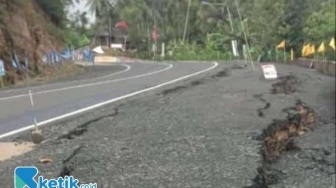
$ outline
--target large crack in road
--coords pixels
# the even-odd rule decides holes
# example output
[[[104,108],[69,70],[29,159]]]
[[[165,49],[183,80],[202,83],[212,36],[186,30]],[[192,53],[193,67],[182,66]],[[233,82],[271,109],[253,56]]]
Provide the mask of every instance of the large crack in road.
[[[284,173],[272,165],[277,162],[280,157],[288,152],[295,151],[299,152],[301,149],[297,144],[294,138],[303,135],[306,131],[311,130],[312,126],[315,125],[318,120],[318,116],[316,112],[299,99],[297,99],[296,104],[292,107],[283,109],[283,112],[287,113],[287,117],[284,119],[273,119],[272,123],[268,125],[256,139],[261,142],[260,150],[261,160],[261,164],[257,170],[258,174],[253,180],[254,183],[246,188],[269,188],[273,185],[278,184],[280,180],[284,178]],[[295,75],[279,76],[279,81],[273,84],[272,85],[271,94],[292,94],[298,91],[298,87],[301,83]],[[259,117],[264,117],[264,111],[268,109],[271,105],[271,103],[264,99],[262,93],[254,96],[266,105],[262,108],[258,108],[257,111]],[[334,165],[334,163],[328,163],[325,159],[316,160],[312,156],[312,160],[317,162],[317,164],[321,164]],[[330,151],[324,150],[324,155],[330,155]],[[335,175],[335,171],[330,173]]]

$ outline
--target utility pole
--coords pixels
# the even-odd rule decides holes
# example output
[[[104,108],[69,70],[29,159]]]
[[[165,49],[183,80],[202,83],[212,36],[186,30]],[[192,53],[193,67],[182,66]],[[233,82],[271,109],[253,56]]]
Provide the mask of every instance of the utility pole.
[[[156,18],[154,13],[154,9],[153,9],[155,5],[154,4],[153,2],[153,6],[152,11],[153,15],[154,27],[152,27],[152,33],[153,35],[154,30],[156,32],[157,27]],[[152,48],[153,52],[153,60],[155,60],[155,56],[157,51],[157,42],[153,37],[152,35],[152,37],[153,41],[153,50]]]
[[[230,24],[232,34],[233,32],[233,25],[230,11],[228,6],[226,4],[226,6],[228,13]]]
[[[202,1],[202,4],[205,5],[209,5],[224,6],[226,7],[229,19],[230,26],[231,30],[232,35],[234,31],[232,19],[230,10],[228,4],[227,6],[228,0],[227,0],[223,3],[211,3],[206,1]],[[232,50],[233,50],[233,54],[236,56],[235,54],[237,54],[236,51],[237,53],[236,47],[237,49],[236,45],[236,43],[237,45],[236,40],[231,40]]]
[[[189,0],[188,3],[187,15],[186,16],[185,25],[183,37],[183,42],[184,42],[186,37],[188,28],[189,16],[190,12],[191,0]]]
[[[253,61],[250,50],[249,45],[247,38],[247,35],[246,35],[244,23],[243,23],[241,14],[239,8],[238,2],[239,1],[235,0],[235,2],[238,14],[240,21],[242,27],[245,40],[247,49],[251,62],[251,64],[254,71],[255,69]]]
[[[109,15],[109,41],[108,39],[109,43],[109,48],[111,48],[111,18]]]

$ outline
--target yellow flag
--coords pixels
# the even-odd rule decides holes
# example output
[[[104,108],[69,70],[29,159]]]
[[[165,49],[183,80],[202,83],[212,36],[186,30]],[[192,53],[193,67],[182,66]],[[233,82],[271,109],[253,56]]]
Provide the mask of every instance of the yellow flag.
[[[295,60],[294,59],[294,52],[292,47],[291,52],[291,61]]]
[[[301,56],[304,57],[305,56],[306,46],[307,45],[303,45],[301,52]]]
[[[284,40],[275,47],[277,48],[285,48],[285,40]]]
[[[330,42],[329,45],[329,46],[335,50],[336,50],[335,47],[335,42],[334,37],[333,37]]]
[[[310,46],[311,50],[311,53],[314,54],[315,52],[315,45],[314,44]]]
[[[325,46],[324,42],[322,42],[317,51],[320,52],[325,52]]]
[[[310,53],[310,54],[314,54],[315,52],[315,45],[311,45],[310,50],[311,48]]]
[[[309,56],[311,53],[311,44],[307,44],[305,52],[305,56]]]
[[[303,46],[302,51],[302,57],[304,57],[308,56],[310,48],[310,44],[307,44]]]

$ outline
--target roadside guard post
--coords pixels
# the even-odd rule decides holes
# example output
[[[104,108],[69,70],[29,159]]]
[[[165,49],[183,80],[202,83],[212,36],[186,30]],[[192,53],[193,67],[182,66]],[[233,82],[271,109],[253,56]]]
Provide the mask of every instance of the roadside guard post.
[[[3,88],[4,86],[3,76],[5,76],[5,69],[3,60],[0,59],[0,88]]]
[[[278,77],[276,69],[274,65],[272,64],[264,64],[266,65],[262,65],[262,69],[263,71],[264,77],[266,80],[273,79],[277,79]]]

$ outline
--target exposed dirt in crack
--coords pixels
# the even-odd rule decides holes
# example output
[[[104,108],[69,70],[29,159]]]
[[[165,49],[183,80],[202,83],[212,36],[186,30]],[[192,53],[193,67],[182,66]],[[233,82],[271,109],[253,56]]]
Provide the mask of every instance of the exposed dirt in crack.
[[[258,174],[253,180],[254,184],[246,188],[267,188],[271,185],[276,184],[281,177],[282,176],[282,172],[272,168],[272,163],[276,162],[279,158],[283,154],[288,151],[292,151],[301,149],[296,145],[294,138],[301,135],[316,123],[318,119],[317,113],[300,100],[298,100],[295,106],[283,110],[288,114],[286,119],[278,120],[274,120],[262,133],[257,139],[263,142],[260,148],[260,153],[262,157],[261,165],[258,169]]]
[[[274,94],[289,94],[297,92],[297,89],[300,83],[298,79],[295,75],[286,75],[288,76],[284,76],[277,78],[281,81],[279,81],[273,84],[272,85],[271,93]]]
[[[270,165],[266,163],[263,163],[257,170],[258,175],[253,179],[254,184],[250,186],[244,187],[245,188],[268,188],[270,184],[271,185],[277,184],[279,180],[283,177],[283,173],[282,172],[275,169]]]
[[[299,99],[294,107],[285,110],[288,114],[287,119],[283,120],[275,120],[265,129],[261,135],[263,142],[262,151],[263,159],[267,162],[271,162],[276,161],[279,156],[284,152],[288,150],[295,149],[296,147],[294,142],[293,137],[301,135],[311,127],[317,120],[317,113],[301,101]]]
[[[265,106],[261,108],[259,108],[257,109],[257,113],[259,117],[264,118],[265,116],[265,115],[264,111],[270,108],[271,106],[272,105],[268,102],[263,98],[262,99],[263,95],[264,94],[258,94],[260,95],[255,95],[253,96],[262,102],[265,103]]]
[[[231,69],[243,69],[247,68],[247,64],[239,65],[240,64],[235,64],[231,66]]]
[[[119,111],[119,108],[115,108],[114,111],[114,113],[99,117],[86,122],[78,126],[74,129],[63,135],[58,138],[61,139],[67,139],[71,140],[77,137],[82,135],[88,131],[89,125],[93,124],[106,118],[111,117],[118,115]],[[83,148],[83,145],[82,145],[73,150],[73,152],[67,158],[62,161],[63,165],[60,171],[59,176],[61,177],[70,176],[75,169],[75,166],[69,163],[76,155],[80,153]]]
[[[83,147],[82,145],[80,146],[73,150],[73,151],[69,157],[68,157],[64,160],[63,161],[63,165],[60,172],[59,177],[61,177],[70,176],[71,174],[75,169],[76,168],[72,165],[69,165],[68,162],[74,157],[78,154],[79,154]]]
[[[118,108],[114,108],[115,112],[114,113],[99,117],[91,120],[82,124],[71,130],[67,133],[59,137],[59,139],[67,139],[71,140],[82,135],[88,131],[88,126],[99,121],[106,118],[111,117],[118,115]]]
[[[264,111],[270,108],[271,104],[267,102],[263,108],[261,108],[257,109],[258,116],[264,118],[265,116]]]
[[[179,92],[188,88],[187,86],[179,86],[169,89],[167,89],[161,92],[162,95],[168,95],[174,93]]]
[[[196,81],[192,81],[190,85],[193,86],[197,86],[203,84],[203,81],[201,80],[194,80]]]
[[[219,72],[215,75],[213,76],[218,77],[226,77],[230,76],[231,72],[230,70],[232,69],[226,68],[225,69]]]

